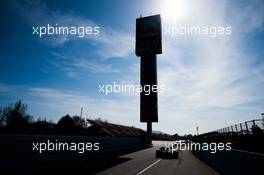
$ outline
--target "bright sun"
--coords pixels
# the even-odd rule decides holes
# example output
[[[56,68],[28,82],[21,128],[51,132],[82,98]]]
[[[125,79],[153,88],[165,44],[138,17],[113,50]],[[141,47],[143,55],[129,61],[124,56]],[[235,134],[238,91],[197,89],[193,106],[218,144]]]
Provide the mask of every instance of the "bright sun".
[[[160,3],[160,7],[162,18],[168,22],[174,22],[182,20],[187,17],[188,12],[187,7],[186,1],[182,0],[164,0]]]

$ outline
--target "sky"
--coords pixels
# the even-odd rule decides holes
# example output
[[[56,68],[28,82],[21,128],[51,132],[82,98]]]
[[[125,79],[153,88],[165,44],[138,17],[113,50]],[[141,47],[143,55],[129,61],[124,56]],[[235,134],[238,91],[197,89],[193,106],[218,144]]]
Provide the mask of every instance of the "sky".
[[[139,78],[140,58],[135,55],[135,21],[140,15],[145,16],[161,14],[162,24],[162,41],[163,53],[157,56],[158,85],[164,85],[164,93],[159,93],[158,100],[159,123],[153,123],[153,129],[172,134],[176,133],[183,134],[196,133],[196,125],[201,133],[208,132],[251,119],[260,118],[260,114],[264,112],[264,42],[264,0],[243,1],[239,0],[230,1],[224,0],[215,1],[209,0],[194,1],[188,0],[132,0],[91,0],[87,1],[59,0],[2,0],[0,8],[1,19],[0,36],[0,105],[5,106],[20,99],[28,105],[28,112],[36,118],[45,118],[50,119],[54,122],[66,114],[79,115],[83,106],[83,117],[92,118],[101,118],[111,122],[146,129],[146,123],[140,123],[139,102],[139,93],[114,93],[107,95],[99,92],[98,85],[118,83],[139,85]],[[33,34],[32,28],[38,26],[47,26],[47,24],[69,26],[98,26],[101,34],[82,37],[65,35],[48,35],[40,37]],[[231,27],[231,34],[215,36],[195,34],[178,34],[173,36],[167,31],[180,25],[185,26],[211,27],[216,26]]]

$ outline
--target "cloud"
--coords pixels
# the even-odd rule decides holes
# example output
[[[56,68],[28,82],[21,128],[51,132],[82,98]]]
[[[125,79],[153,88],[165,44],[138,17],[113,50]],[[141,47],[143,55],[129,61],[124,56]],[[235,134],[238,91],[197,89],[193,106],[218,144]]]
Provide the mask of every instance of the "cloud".
[[[102,49],[99,50],[98,53],[99,56],[105,59],[115,57],[126,57],[131,56],[134,52],[134,36],[124,32],[116,31],[113,30],[108,28],[109,29],[105,29],[106,32],[102,34],[100,38],[98,38],[102,44],[103,44]]]
[[[235,29],[238,34],[248,34],[252,32],[259,32],[263,31],[264,25],[264,18],[263,20],[264,12],[264,2],[261,0],[252,0],[254,1],[247,2],[243,2],[239,4],[235,4],[234,2],[229,2],[232,8],[233,9],[228,8],[228,16],[233,21],[231,21],[234,25]],[[243,12],[243,13],[240,12],[244,11]]]
[[[10,91],[10,89],[7,85],[3,84],[0,84],[0,93],[5,93],[9,91]]]
[[[74,67],[82,69],[91,71],[93,73],[116,73],[120,71],[113,69],[112,70],[112,65],[103,65],[90,62],[86,60],[82,59],[83,60],[80,60],[76,63],[73,64]]]
[[[47,26],[47,24],[60,26],[60,25],[69,27],[73,26],[78,27],[88,26],[95,27],[99,27],[100,34],[96,35],[86,35],[83,38],[75,36],[65,35],[53,35],[42,38],[38,38],[39,41],[52,46],[61,46],[71,41],[78,40],[82,40],[95,43],[93,44],[98,46],[97,52],[99,57],[106,59],[116,57],[127,57],[133,52],[134,48],[134,39],[133,35],[127,33],[122,31],[116,30],[108,26],[104,26],[97,23],[85,17],[78,15],[72,11],[67,13],[63,13],[59,10],[50,10],[44,2],[40,1],[26,1],[26,3],[22,3],[18,1],[14,2],[12,11],[19,14],[22,18],[26,19],[29,24],[33,26]]]
[[[259,1],[253,1],[249,7],[241,6],[239,8],[234,4],[228,4],[225,0],[218,3],[209,1],[193,2],[187,1],[189,9],[192,13],[183,21],[181,21],[183,25],[197,26],[232,26],[232,35],[213,38],[204,36],[179,36],[177,37],[163,36],[164,47],[164,51],[162,55],[158,56],[159,83],[165,85],[167,91],[159,96],[160,114],[161,124],[164,129],[169,127],[176,128],[178,133],[186,129],[180,126],[190,126],[189,132],[195,132],[195,125],[203,125],[200,129],[204,132],[216,129],[216,125],[224,127],[235,122],[240,122],[244,120],[252,119],[252,114],[256,114],[262,110],[263,106],[264,96],[260,89],[264,89],[263,77],[263,64],[253,65],[257,58],[256,55],[246,52],[248,46],[244,39],[245,31],[241,28],[247,28],[247,31],[255,32],[263,30],[263,13],[264,11],[263,2]],[[244,107],[244,104],[255,103],[260,104],[260,106],[256,105]],[[248,9],[243,12],[244,8]]]
[[[106,73],[117,73],[120,71],[118,70],[113,68],[112,64],[107,64],[99,62],[91,61],[91,59],[79,58],[72,56],[62,54],[58,52],[51,52],[51,55],[55,56],[52,58],[46,58],[46,61],[53,66],[54,66],[67,73],[65,74],[70,78],[78,78],[80,74],[80,73],[84,72],[88,72],[87,71],[94,74],[99,73],[105,74]]]

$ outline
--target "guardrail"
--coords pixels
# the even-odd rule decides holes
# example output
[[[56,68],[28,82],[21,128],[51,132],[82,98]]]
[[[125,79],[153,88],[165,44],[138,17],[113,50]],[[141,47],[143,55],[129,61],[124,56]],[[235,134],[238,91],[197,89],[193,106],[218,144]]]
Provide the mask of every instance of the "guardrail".
[[[243,122],[238,124],[232,125],[224,128],[218,129],[212,132],[227,133],[235,133],[243,135],[244,134],[251,134],[252,132],[252,127],[255,126],[259,127],[260,129],[264,130],[264,118],[262,119],[255,119],[248,121]]]

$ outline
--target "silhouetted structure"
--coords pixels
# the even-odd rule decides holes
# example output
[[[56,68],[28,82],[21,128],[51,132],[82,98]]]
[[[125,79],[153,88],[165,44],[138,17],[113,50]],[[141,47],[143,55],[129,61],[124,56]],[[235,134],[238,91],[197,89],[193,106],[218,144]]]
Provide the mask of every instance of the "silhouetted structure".
[[[214,142],[218,143],[219,142],[231,142],[232,144],[232,148],[237,149],[245,150],[249,151],[256,152],[264,153],[264,129],[263,129],[261,120],[257,119],[252,120],[244,122],[237,125],[233,125],[220,130],[218,130],[211,132],[205,133],[198,136],[194,136],[190,139],[196,142],[210,142],[208,143]],[[241,126],[241,129],[237,129],[236,131],[236,126]],[[261,122],[256,122],[259,121]],[[246,125],[241,125],[244,124]]]
[[[140,57],[140,82],[142,87],[150,86],[152,90],[147,96],[143,90],[140,94],[140,122],[147,122],[147,140],[151,145],[152,141],[152,122],[158,122],[158,91],[153,91],[153,88],[155,85],[157,90],[157,67],[156,54],[162,54],[162,44],[161,37],[162,39],[161,30],[161,20],[160,15],[154,15],[146,17],[142,18],[142,17],[136,19],[136,46],[135,51],[136,55]]]
[[[108,137],[144,137],[145,135],[145,131],[142,130],[137,128],[121,125],[105,122],[98,120],[93,120],[87,119],[87,120],[91,125],[89,128],[90,133],[95,136]]]

